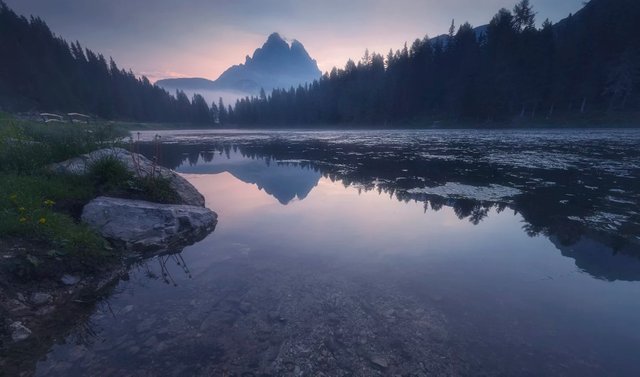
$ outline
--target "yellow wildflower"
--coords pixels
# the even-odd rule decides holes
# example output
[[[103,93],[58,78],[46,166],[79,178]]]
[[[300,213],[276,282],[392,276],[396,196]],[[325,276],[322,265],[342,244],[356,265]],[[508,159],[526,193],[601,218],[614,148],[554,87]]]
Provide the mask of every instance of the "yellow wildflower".
[[[19,210],[21,212],[25,212],[26,211],[25,207],[20,207]]]
[[[55,203],[55,202],[49,199],[48,199],[44,201],[44,204],[49,207],[53,206]]]
[[[17,194],[13,193],[15,194],[12,194],[8,197],[13,201],[15,201],[17,198]]]
[[[21,217],[19,220],[20,223],[23,223],[27,221],[28,220],[24,217]]]
[[[46,219],[43,217],[41,218],[40,218],[38,222],[40,223],[38,224],[44,224],[46,223]]]

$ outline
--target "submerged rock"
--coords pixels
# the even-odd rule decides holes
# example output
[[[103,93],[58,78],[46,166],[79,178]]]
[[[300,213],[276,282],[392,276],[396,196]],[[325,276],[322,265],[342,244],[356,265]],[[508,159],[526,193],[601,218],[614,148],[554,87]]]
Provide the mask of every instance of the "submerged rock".
[[[204,196],[198,192],[196,188],[192,185],[184,178],[172,170],[158,165],[140,154],[130,152],[122,148],[105,148],[62,162],[50,165],[50,170],[58,173],[67,174],[82,175],[87,173],[92,165],[97,162],[106,158],[115,158],[124,164],[129,171],[136,176],[141,178],[154,177],[160,177],[168,180],[169,185],[177,194],[180,199],[181,204],[204,207],[205,203]]]
[[[377,355],[372,357],[371,356],[371,361],[375,367],[382,369],[387,369],[389,366],[389,361],[386,357]]]
[[[52,297],[50,294],[39,292],[37,292],[32,294],[31,298],[31,302],[36,305],[38,306],[43,305],[48,303],[52,301]]]
[[[30,337],[32,333],[31,330],[23,325],[22,322],[15,322],[10,325],[10,327],[12,340],[15,342],[19,342],[20,341],[25,340]]]
[[[47,305],[49,306],[45,306],[38,309],[35,313],[38,316],[46,316],[54,312],[55,311],[55,307],[51,305]]]
[[[79,277],[67,274],[65,274],[60,279],[63,284],[69,286],[77,284],[80,280],[80,278]]]
[[[163,249],[176,246],[183,246],[200,240],[214,229],[217,222],[217,214],[207,208],[185,205],[171,205],[152,203],[143,201],[104,197],[100,197],[91,201],[84,207],[81,220],[98,231],[102,236],[130,250],[142,251]]]

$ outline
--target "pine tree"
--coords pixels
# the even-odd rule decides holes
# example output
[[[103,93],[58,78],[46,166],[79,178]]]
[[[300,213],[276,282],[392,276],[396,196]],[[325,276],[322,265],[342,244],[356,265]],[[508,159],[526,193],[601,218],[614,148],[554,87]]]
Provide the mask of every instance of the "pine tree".
[[[228,119],[227,115],[228,115],[227,109],[226,108],[223,102],[223,100],[220,96],[218,104],[218,119],[220,124],[223,125],[227,123]]]
[[[210,115],[211,121],[215,124],[219,124],[219,112],[218,107],[215,102],[212,102],[210,109]]]
[[[189,100],[183,93],[173,96],[164,90],[151,84],[146,77],[137,77],[131,72],[119,68],[113,58],[108,61],[103,55],[81,46],[79,42],[69,43],[54,35],[45,22],[38,18],[27,19],[16,14],[0,0],[0,50],[6,59],[0,58],[0,107],[10,111],[80,112],[108,119],[115,119],[160,122],[210,122],[203,116],[194,117]],[[201,103],[198,99],[197,107],[204,109]]]
[[[527,30],[529,31],[535,29],[535,14],[529,0],[522,0],[517,4],[516,4],[513,11],[514,15],[514,24],[517,30],[521,32]]]

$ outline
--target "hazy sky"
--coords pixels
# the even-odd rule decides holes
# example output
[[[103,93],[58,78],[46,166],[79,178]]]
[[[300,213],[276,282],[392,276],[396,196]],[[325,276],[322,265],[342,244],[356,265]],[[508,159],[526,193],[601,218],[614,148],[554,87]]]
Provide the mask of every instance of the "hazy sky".
[[[168,77],[204,77],[214,79],[232,64],[244,63],[244,57],[260,46],[272,32],[279,32],[283,37],[300,40],[324,73],[334,66],[343,67],[348,58],[359,59],[366,48],[386,54],[390,48],[397,49],[425,35],[435,36],[446,32],[454,17],[457,25],[468,20],[474,26],[486,24],[501,7],[512,9],[517,0],[207,0],[3,0],[19,14],[41,16],[56,34],[70,40],[79,40],[81,44],[107,56],[112,56],[121,67],[130,68],[137,74],[147,75],[152,81]],[[530,0],[538,16],[538,25],[547,17],[555,22],[580,9],[584,0]]]

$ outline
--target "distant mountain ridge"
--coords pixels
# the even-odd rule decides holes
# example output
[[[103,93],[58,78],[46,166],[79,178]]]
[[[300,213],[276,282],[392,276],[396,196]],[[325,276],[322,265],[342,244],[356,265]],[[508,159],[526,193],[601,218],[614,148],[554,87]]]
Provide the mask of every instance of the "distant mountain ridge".
[[[547,124],[554,127],[565,125],[637,126],[640,102],[640,33],[635,32],[640,15],[640,0],[589,0],[583,8],[554,25],[550,21],[536,22],[536,11],[528,0],[520,0],[512,10],[500,9],[487,25],[474,29],[468,22],[451,29],[450,35],[415,40],[412,45],[389,53],[386,58],[376,53],[356,64],[351,61],[343,69],[337,68],[316,84],[302,90],[278,91],[263,99],[257,98],[240,100],[233,109],[228,123],[245,127],[350,125],[403,127],[407,125],[441,127],[445,124],[458,127],[462,122],[476,128],[496,124],[518,127]]]
[[[159,80],[155,84],[168,90],[180,90],[193,91],[198,90],[243,92],[249,94],[257,94],[261,88],[267,91],[277,88],[287,88],[310,82],[319,78],[321,74],[316,61],[310,57],[304,46],[299,41],[293,40],[290,45],[277,33],[272,33],[262,47],[256,49],[252,56],[246,56],[244,63],[230,67],[215,81],[202,78],[183,78]]]

